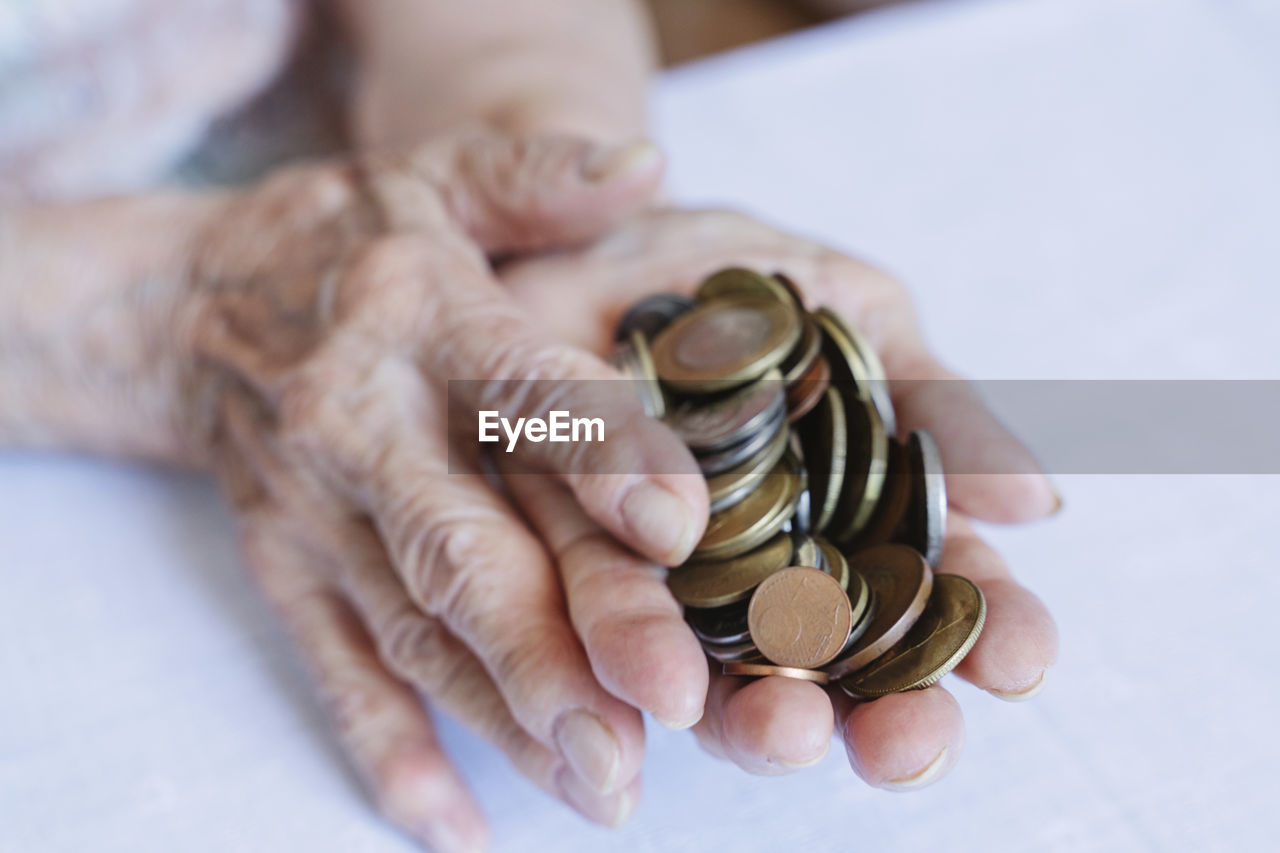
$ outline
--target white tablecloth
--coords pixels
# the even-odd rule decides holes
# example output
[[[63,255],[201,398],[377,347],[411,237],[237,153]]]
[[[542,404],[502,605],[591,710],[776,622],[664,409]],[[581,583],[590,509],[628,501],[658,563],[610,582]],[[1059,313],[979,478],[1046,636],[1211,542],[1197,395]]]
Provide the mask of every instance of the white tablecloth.
[[[1264,0],[957,0],[903,6],[672,72],[659,85],[655,107],[679,199],[736,205],[875,259],[911,282],[932,341],[951,363],[979,378],[1275,378],[1280,369],[1275,323],[1280,307],[1280,2]],[[1275,637],[1280,587],[1275,559],[1280,477],[1097,475],[1060,477],[1068,508],[1053,522],[991,534],[1060,620],[1063,656],[1038,702],[1008,706],[949,678],[969,721],[964,760],[944,782],[912,796],[871,791],[854,778],[839,747],[819,766],[790,778],[755,779],[703,755],[688,736],[651,727],[645,800],[630,825],[616,834],[590,827],[513,775],[496,752],[446,720],[443,734],[489,811],[498,850],[1270,850],[1280,833]],[[0,456],[0,851],[413,850],[370,810],[341,761],[284,638],[239,572],[228,514],[203,480],[79,458]]]

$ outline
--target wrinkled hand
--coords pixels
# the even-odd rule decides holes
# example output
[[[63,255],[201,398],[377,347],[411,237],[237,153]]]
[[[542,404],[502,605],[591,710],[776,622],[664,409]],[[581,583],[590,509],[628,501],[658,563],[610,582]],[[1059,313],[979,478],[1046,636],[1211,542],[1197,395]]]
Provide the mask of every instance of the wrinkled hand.
[[[818,245],[785,235],[734,213],[653,213],[583,251],[507,264],[501,276],[512,291],[556,338],[595,352],[607,352],[617,319],[637,298],[655,291],[690,292],[706,274],[730,264],[786,273],[803,288],[810,307],[829,304],[851,321],[871,342],[884,361],[902,434],[919,427],[932,431],[945,458],[968,460],[968,470],[1039,471],[1026,450],[989,414],[970,387],[955,380],[923,344],[906,290],[883,273]],[[835,723],[840,728],[852,766],[868,783],[891,789],[918,788],[944,775],[959,757],[965,729],[958,704],[941,685],[854,705],[840,690],[774,676],[750,682],[713,673],[705,716],[695,730],[703,746],[755,773],[777,774],[814,763],[826,753]],[[988,616],[983,634],[956,674],[1005,700],[1027,698],[1037,692],[1057,654],[1057,628],[1039,599],[1017,583],[998,554],[974,534],[965,516],[1000,522],[1025,522],[1053,513],[1059,501],[1048,480],[1039,474],[963,474],[946,477],[952,512],[941,571],[965,575],[979,584],[988,600]],[[545,497],[554,486],[513,478],[515,496],[542,535],[552,543],[582,540],[594,526],[563,489],[555,503]],[[695,689],[705,676],[706,665],[695,657],[697,643],[691,632],[679,625],[654,626],[640,641],[682,651],[669,657],[657,678],[674,694]],[[602,538],[588,551],[562,553],[566,575],[588,560],[639,569],[639,560]]]
[[[545,544],[480,471],[475,455],[449,455],[447,380],[489,378],[459,391],[463,407],[533,416],[574,399],[542,399],[536,379],[617,379],[602,360],[547,333],[493,277],[486,257],[577,243],[596,236],[648,201],[660,178],[661,160],[650,146],[603,150],[564,139],[518,141],[485,137],[433,144],[400,162],[337,163],[285,171],[228,198],[197,248],[190,287],[200,306],[193,330],[214,462],[241,517],[244,546],[255,577],[303,650],[351,757],[391,818],[438,850],[473,849],[484,841],[480,810],[439,747],[421,699],[452,714],[504,750],[518,770],[595,821],[617,823],[637,800],[643,740],[642,709],[675,726],[692,724],[701,712],[707,680],[698,648],[685,640],[679,612],[652,563],[680,562],[699,538],[707,511],[705,488],[691,458],[667,428],[645,417],[625,383],[611,383],[610,420],[618,425],[607,445],[524,444],[525,462],[547,472],[549,499],[538,516],[557,525]],[[674,688],[660,677],[667,666],[682,674]]]

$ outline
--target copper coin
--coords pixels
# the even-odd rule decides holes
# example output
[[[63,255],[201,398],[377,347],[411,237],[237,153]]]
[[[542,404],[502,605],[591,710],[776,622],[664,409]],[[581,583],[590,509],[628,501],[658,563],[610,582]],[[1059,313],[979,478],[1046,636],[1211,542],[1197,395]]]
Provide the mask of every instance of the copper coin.
[[[801,336],[801,323],[792,307],[773,298],[753,295],[717,299],[703,303],[677,318],[654,339],[652,350],[658,374],[662,381],[677,391],[691,393],[718,391],[759,378],[782,362]]]
[[[829,388],[830,372],[828,362],[820,356],[814,363],[811,370],[795,384],[788,387],[786,396],[787,420],[790,424],[796,422],[815,407]]]
[[[829,388],[815,409],[794,427],[803,452],[803,458],[808,477],[811,500],[811,527],[816,532],[823,532],[831,522],[843,492],[848,452],[848,431],[843,400],[838,391]]]
[[[933,573],[921,555],[909,547],[898,545],[880,545],[849,557],[850,572],[865,579],[874,597],[874,614],[862,637],[825,670],[838,678],[861,669],[875,660],[905,636],[924,610],[933,586]]]
[[[889,450],[889,439],[875,409],[868,401],[842,394],[845,411],[847,431],[847,453],[844,480],[839,500],[828,525],[824,531],[829,538],[841,545],[851,542],[869,521],[879,499],[886,475]]]
[[[986,608],[984,596],[978,587],[966,578],[951,574],[938,574],[934,580],[933,591],[926,609],[906,636],[871,664],[840,680],[841,689],[855,698],[873,698],[891,693],[925,688],[935,683],[952,670],[966,656],[978,639],[985,623]]]
[[[773,675],[824,684],[828,683],[830,679],[829,675],[825,672],[800,668],[770,665],[765,663],[750,663],[738,662],[724,664],[722,671],[725,675],[755,677],[769,676]]]
[[[905,523],[912,498],[914,482],[909,463],[906,445],[891,439],[885,481],[876,507],[869,521],[848,546],[848,550],[852,553],[877,545],[893,541],[903,541],[898,538]]]
[[[894,540],[918,549],[932,567],[936,568],[941,559],[945,537],[947,503],[945,483],[940,452],[931,435],[925,430],[915,430],[908,437],[906,452],[911,480],[909,504],[904,525]]]
[[[751,296],[762,296],[778,300],[788,305],[792,304],[791,295],[783,284],[774,278],[746,268],[732,267],[715,272],[702,281],[695,295],[697,299],[704,302],[720,298],[746,295]]]
[[[666,582],[675,599],[687,607],[714,608],[747,599],[759,583],[774,572],[789,565],[793,550],[790,535],[780,532],[755,550],[737,557],[715,562],[689,562],[670,571]]]
[[[703,535],[694,549],[692,558],[699,561],[728,559],[752,550],[780,531],[795,512],[796,503],[805,487],[805,478],[797,460],[785,453],[783,458],[762,481],[757,489],[737,504],[710,516]]]
[[[761,653],[770,661],[779,665],[809,669],[821,666],[836,656],[845,645],[853,624],[851,607],[847,593],[833,577],[817,569],[805,567],[790,567],[776,572],[764,580],[752,595],[748,611],[748,624],[751,635]]]
[[[670,411],[666,419],[668,425],[694,453],[712,453],[741,443],[776,420],[779,410],[785,408],[786,398],[780,374],[774,369],[759,380],[726,397],[713,400],[686,401]]]
[[[662,293],[645,296],[626,311],[619,322],[614,338],[619,341],[628,340],[633,332],[639,331],[647,340],[653,338],[676,318],[693,307],[694,301],[679,294]]]

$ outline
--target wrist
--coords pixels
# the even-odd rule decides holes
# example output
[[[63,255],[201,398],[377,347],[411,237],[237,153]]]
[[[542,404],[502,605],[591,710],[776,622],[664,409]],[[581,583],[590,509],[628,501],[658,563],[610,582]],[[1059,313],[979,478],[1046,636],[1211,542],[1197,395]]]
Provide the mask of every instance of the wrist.
[[[0,446],[60,448],[186,464],[202,464],[205,454],[194,421],[197,381],[189,340],[196,309],[186,274],[200,232],[221,203],[221,196],[174,193],[111,199],[71,205],[27,207],[0,213]]]

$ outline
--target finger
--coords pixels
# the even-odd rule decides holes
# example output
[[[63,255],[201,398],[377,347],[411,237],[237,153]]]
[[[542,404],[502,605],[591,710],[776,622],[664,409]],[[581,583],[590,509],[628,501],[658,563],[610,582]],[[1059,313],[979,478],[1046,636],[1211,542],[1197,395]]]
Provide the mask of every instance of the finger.
[[[958,760],[964,744],[964,723],[958,703],[943,687],[935,685],[923,690],[888,695],[870,702],[854,703],[842,694],[833,697],[843,724],[843,737],[850,762],[855,772],[869,784],[886,790],[905,791],[918,789],[933,783],[945,775]]]
[[[750,773],[761,775],[780,775],[810,766],[821,760],[829,749],[834,720],[831,702],[826,693],[816,684],[777,676],[751,680],[713,673],[708,693],[706,713],[694,731],[712,753],[729,759]]]
[[[437,741],[428,715],[412,691],[383,667],[356,616],[334,590],[320,586],[299,553],[264,535],[249,536],[245,547],[259,583],[303,654],[347,753],[370,788],[380,809],[394,822],[436,851],[466,851],[484,848],[488,833],[479,807]]]
[[[964,679],[1002,699],[1015,701],[1032,698],[1043,689],[1048,667],[1056,662],[1058,654],[1058,632],[1054,620],[1038,597],[1015,581],[1004,559],[975,533],[965,518],[953,517],[950,523],[940,571],[966,576],[980,587],[987,601],[986,622],[978,641],[955,671]]]
[[[588,818],[610,826],[618,826],[630,815],[638,801],[638,785],[629,785],[609,795],[603,795],[589,785],[555,753],[531,737],[519,724],[482,662],[439,621],[425,615],[412,603],[387,559],[375,532],[363,524],[353,525],[344,550],[344,584],[374,638],[381,659],[393,672],[430,698],[433,704],[458,719],[480,736],[503,751],[521,773],[543,789],[566,802]]]
[[[441,217],[459,227],[489,254],[524,252],[550,247],[577,244],[609,232],[618,222],[644,208],[659,187],[664,165],[660,150],[648,140],[638,140],[618,146],[607,146],[568,136],[517,137],[502,135],[476,135],[423,146],[405,161],[377,164],[368,175],[393,228],[433,231],[441,225]]]
[[[595,679],[585,654],[568,621],[558,580],[542,545],[480,477],[432,471],[422,454],[394,454],[390,458],[398,473],[394,483],[376,499],[376,519],[398,573],[418,608],[441,619],[481,660],[518,722],[538,741],[557,752],[595,791],[609,796],[628,784],[640,769],[644,737],[640,714],[605,691]]]
[[[621,547],[617,540],[586,516],[567,489],[547,476],[513,474],[506,479],[510,492],[550,550],[560,570],[571,620],[586,650],[596,677],[607,690],[635,707],[649,711],[662,724],[675,730],[690,727],[702,716],[708,681],[704,654],[684,620],[665,583],[666,570]]]

